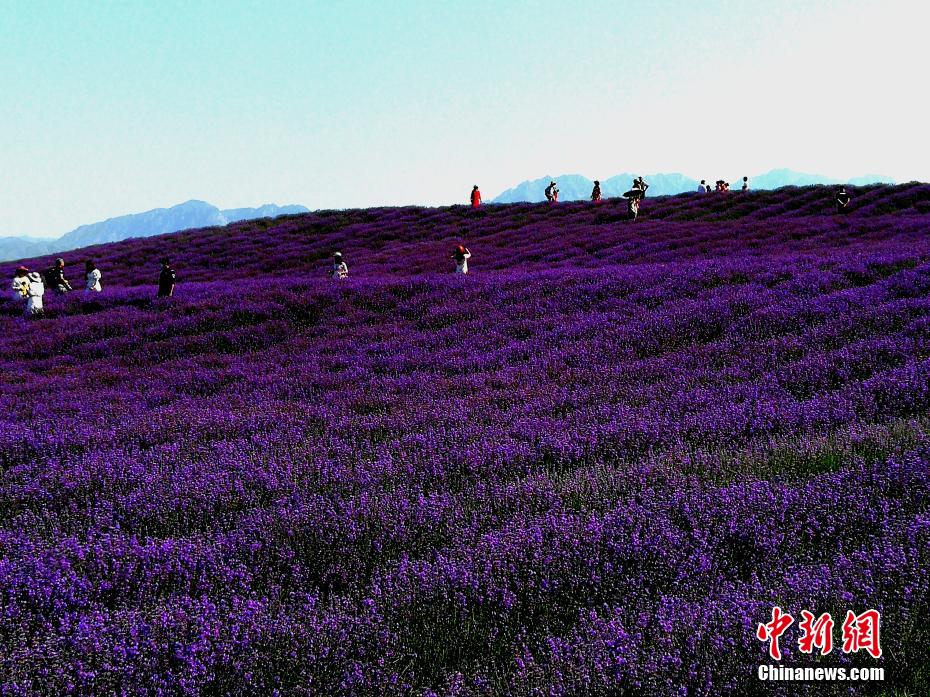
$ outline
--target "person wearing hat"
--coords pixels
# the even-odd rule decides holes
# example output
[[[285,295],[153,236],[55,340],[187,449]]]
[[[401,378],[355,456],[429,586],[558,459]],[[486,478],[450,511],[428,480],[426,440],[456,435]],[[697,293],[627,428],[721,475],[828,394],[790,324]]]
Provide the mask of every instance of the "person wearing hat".
[[[330,277],[337,280],[348,278],[348,269],[341,252],[335,252],[332,257],[333,261],[333,265],[329,273]]]
[[[463,245],[458,245],[453,252],[452,257],[456,265],[455,273],[460,274],[468,274],[468,260],[471,256],[470,251]]]
[[[25,303],[29,295],[29,286],[30,282],[28,277],[29,271],[25,266],[20,266],[16,269],[12,284],[12,294],[14,301]]]
[[[102,274],[91,259],[85,262],[85,292],[101,292],[102,290],[101,282]]]
[[[28,282],[26,302],[24,314],[28,317],[41,317],[44,315],[43,298],[45,287],[41,274],[37,272],[29,272],[27,276]]]
[[[851,198],[844,187],[841,187],[836,193],[835,197],[836,211],[841,214],[847,212],[851,201]]]
[[[172,297],[176,282],[176,272],[171,266],[169,258],[164,258],[161,262],[162,266],[159,277],[159,281],[157,297]]]
[[[591,195],[591,200],[596,203],[601,202],[601,191],[600,182],[597,180],[595,180]]]
[[[478,208],[481,204],[481,194],[477,184],[473,186],[471,194],[471,204],[473,208]]]
[[[63,294],[73,289],[70,283],[64,276],[63,272],[65,264],[63,258],[58,258],[52,267],[46,271],[45,278],[45,285],[53,290],[57,294]]]

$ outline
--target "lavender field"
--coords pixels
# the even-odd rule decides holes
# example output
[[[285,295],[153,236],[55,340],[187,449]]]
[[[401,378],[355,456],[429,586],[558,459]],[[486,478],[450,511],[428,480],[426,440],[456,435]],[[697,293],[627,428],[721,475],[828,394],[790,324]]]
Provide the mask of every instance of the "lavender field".
[[[73,274],[92,255],[103,273],[104,293],[47,298],[47,319],[27,323],[7,299],[0,306],[0,695],[618,695],[927,694],[930,682],[930,185],[853,188],[854,211],[836,217],[827,188],[648,199],[632,225],[618,202],[322,212],[129,241],[64,255]],[[797,623],[782,638],[783,666],[882,666],[884,684],[760,683],[755,668],[772,661],[755,628],[770,619],[772,606],[834,615],[837,647],[825,658],[799,653]],[[871,608],[881,611],[881,659],[839,651],[842,617]],[[158,258],[171,256],[180,280],[174,299],[154,299]],[[342,250],[352,275],[339,283],[326,278],[327,257]],[[456,276],[449,253],[461,241],[472,250],[469,276]]]

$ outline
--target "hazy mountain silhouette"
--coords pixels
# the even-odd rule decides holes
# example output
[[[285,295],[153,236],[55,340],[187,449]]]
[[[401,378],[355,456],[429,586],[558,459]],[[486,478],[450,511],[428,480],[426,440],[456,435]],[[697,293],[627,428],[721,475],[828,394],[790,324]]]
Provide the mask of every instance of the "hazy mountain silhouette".
[[[17,237],[0,238],[0,258],[4,260],[38,256],[98,244],[118,241],[134,237],[145,237],[195,228],[222,226],[237,221],[308,212],[306,207],[298,205],[279,206],[275,204],[268,204],[255,208],[220,209],[204,201],[191,200],[169,208],[160,208],[140,213],[115,217],[99,222],[80,226],[57,239],[48,239]]]

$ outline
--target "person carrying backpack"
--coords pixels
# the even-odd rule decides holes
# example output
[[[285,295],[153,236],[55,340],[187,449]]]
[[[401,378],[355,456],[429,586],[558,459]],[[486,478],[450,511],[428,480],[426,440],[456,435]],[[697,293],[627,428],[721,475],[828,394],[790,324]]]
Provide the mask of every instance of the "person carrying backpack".
[[[470,251],[463,245],[458,245],[453,252],[452,257],[456,265],[455,273],[460,274],[468,274],[468,260],[471,256]]]
[[[336,252],[332,255],[333,265],[329,273],[330,277],[336,280],[344,279],[348,277],[348,270],[347,265],[343,259],[341,252]]]
[[[157,297],[172,297],[176,282],[176,272],[171,266],[169,258],[164,258],[161,262],[162,266],[159,277],[159,281]]]
[[[478,185],[474,185],[470,198],[472,207],[475,208],[479,207],[481,204],[481,196],[480,191]]]
[[[58,258],[52,267],[47,270],[45,274],[45,286],[52,289],[57,294],[62,294],[72,291],[73,289],[70,283],[64,276],[64,269],[65,263],[62,258]]]
[[[545,190],[545,195],[548,202],[552,203],[557,202],[558,198],[558,190],[556,187],[556,182],[552,180]]]
[[[102,290],[101,282],[102,274],[91,259],[85,262],[85,292],[101,292]]]

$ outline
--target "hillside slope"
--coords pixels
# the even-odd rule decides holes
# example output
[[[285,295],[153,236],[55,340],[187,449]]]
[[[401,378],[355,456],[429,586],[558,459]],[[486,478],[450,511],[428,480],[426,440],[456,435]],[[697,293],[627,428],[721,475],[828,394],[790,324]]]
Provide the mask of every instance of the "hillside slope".
[[[853,213],[834,217],[826,189],[645,200],[641,221],[626,223],[619,203],[323,212],[117,243],[74,253],[70,265],[93,253],[104,271],[105,293],[49,299],[49,318],[28,324],[6,300],[0,309],[0,568],[0,680],[9,694],[436,694],[459,695],[614,694],[789,695],[794,684],[769,686],[753,677],[769,653],[754,634],[776,603],[799,619],[805,609],[837,618],[834,654],[818,659],[797,652],[797,624],[783,638],[786,665],[883,666],[896,685],[921,694],[927,690],[930,531],[930,186],[857,189]],[[841,653],[839,628],[846,611],[881,610],[883,658]],[[153,299],[158,257],[173,257],[182,283],[171,300]],[[452,275],[449,248],[461,239],[472,248],[473,275]],[[331,250],[345,252],[352,277],[339,283],[324,277]],[[882,684],[860,683],[853,694],[878,694]],[[817,694],[851,694],[837,682]]]
[[[930,184],[851,188],[855,203],[851,214],[837,219],[833,214],[831,190],[819,187],[757,192],[646,198],[639,221],[628,225],[622,200],[606,201],[597,206],[588,203],[491,205],[475,211],[468,207],[425,208],[411,207],[319,212],[237,223],[221,228],[187,231],[74,250],[61,254],[76,275],[86,258],[94,258],[111,286],[153,284],[161,257],[170,256],[184,280],[220,280],[295,273],[299,279],[325,276],[329,255],[337,249],[346,255],[353,277],[372,275],[391,277],[448,272],[450,247],[463,239],[477,255],[471,265],[475,274],[504,269],[516,271],[540,268],[682,261],[691,258],[833,249],[894,240],[922,240],[930,205]],[[28,267],[46,268],[55,257],[51,255],[24,261]]]

